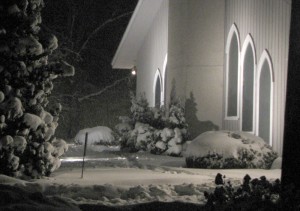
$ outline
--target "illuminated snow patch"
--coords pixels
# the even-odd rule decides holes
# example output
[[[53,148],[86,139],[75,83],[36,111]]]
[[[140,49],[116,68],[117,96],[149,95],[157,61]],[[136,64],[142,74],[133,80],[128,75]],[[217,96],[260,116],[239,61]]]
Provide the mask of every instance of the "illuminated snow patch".
[[[85,157],[85,161],[108,161],[123,160],[127,160],[127,158],[123,157],[106,158],[91,158]],[[60,159],[62,163],[63,162],[78,162],[83,160],[83,158],[81,157],[65,157],[67,158],[62,158]]]

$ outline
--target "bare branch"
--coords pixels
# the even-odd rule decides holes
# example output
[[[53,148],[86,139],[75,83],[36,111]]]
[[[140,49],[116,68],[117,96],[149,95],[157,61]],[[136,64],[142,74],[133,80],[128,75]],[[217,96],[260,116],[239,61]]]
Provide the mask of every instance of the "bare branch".
[[[71,18],[71,23],[70,30],[69,39],[72,40],[73,40],[73,34],[75,22],[77,11],[73,1],[71,1],[67,3],[71,4],[72,13]],[[74,48],[74,44],[75,43],[71,42],[71,48]]]
[[[76,15],[75,17],[74,10],[73,8],[72,13],[73,11],[71,25],[70,34],[69,37],[71,41],[73,37],[73,35],[74,26]],[[73,49],[73,43],[72,41],[72,46],[71,46]]]
[[[92,97],[98,96],[105,92],[107,90],[115,86],[124,81],[129,79],[130,77],[131,76],[126,76],[128,77],[125,77],[115,81],[114,83],[110,85],[105,87],[101,90],[97,92],[89,94],[85,96],[78,98],[79,103],[80,102],[84,100],[88,99]]]
[[[81,55],[73,50],[66,47],[63,47],[60,49],[66,51],[75,55],[81,60],[82,60],[82,59]]]
[[[76,91],[74,94],[59,94],[55,96],[52,96],[54,95],[47,97],[50,99],[56,99],[57,101],[63,99],[68,98],[72,98],[77,99],[78,94],[77,93]]]
[[[78,54],[80,54],[82,50],[86,48],[86,46],[92,37],[97,34],[100,30],[110,23],[118,20],[124,17],[131,15],[133,13],[132,11],[130,12],[124,13],[118,16],[107,20],[99,26],[90,34],[81,47],[78,52]]]
[[[63,37],[65,36],[61,33],[52,29],[53,28],[50,28],[44,24],[41,24],[41,26],[42,28],[50,33],[55,34],[53,35],[58,35],[62,37]]]

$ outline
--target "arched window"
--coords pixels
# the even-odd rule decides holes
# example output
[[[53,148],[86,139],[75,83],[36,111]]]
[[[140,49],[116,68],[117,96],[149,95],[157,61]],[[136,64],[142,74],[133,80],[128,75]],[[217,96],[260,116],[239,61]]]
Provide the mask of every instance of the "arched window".
[[[226,71],[226,102],[225,107],[226,105],[226,119],[238,119],[239,111],[239,73],[239,56],[240,58],[239,51],[240,53],[239,35],[238,30],[235,24],[233,24],[230,30],[227,38],[226,51],[227,62]]]
[[[257,122],[256,127],[257,135],[264,139],[265,142],[272,145],[272,117],[273,89],[274,78],[273,73],[273,68],[271,58],[266,49],[262,55],[259,62],[258,67],[257,100]]]
[[[255,49],[254,43],[252,38],[251,35],[247,35],[247,36],[243,45],[242,52],[242,63],[241,61],[242,67],[241,65],[242,71],[242,84],[241,88],[242,90],[241,95],[242,93],[241,110],[241,127],[242,131],[253,132],[254,132],[254,120],[255,90],[255,71],[256,67],[255,66],[256,62]]]
[[[158,68],[156,71],[154,79],[153,90],[153,95],[154,97],[153,99],[154,105],[152,106],[159,107],[165,104],[166,98],[166,94],[165,96],[166,90],[165,85],[166,81],[167,63],[167,54],[166,54],[163,62],[162,71]]]
[[[157,69],[154,79],[153,94],[154,92],[154,106],[156,107],[160,107],[163,103],[163,96],[162,83],[162,79],[161,74],[159,69]]]
[[[162,100],[161,105],[164,105],[166,101],[166,89],[167,73],[167,60],[168,56],[166,53],[164,60],[163,66],[162,77]]]

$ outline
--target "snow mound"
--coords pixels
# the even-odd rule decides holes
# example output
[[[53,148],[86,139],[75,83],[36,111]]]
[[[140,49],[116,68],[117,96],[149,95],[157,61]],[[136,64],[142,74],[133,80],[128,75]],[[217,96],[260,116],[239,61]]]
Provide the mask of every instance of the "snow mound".
[[[244,132],[218,131],[210,131],[202,134],[197,137],[188,145],[184,154],[186,161],[188,167],[205,168],[270,168],[273,162],[277,157],[277,153],[274,152],[269,145],[268,145],[260,138],[251,134]]]
[[[54,196],[47,196],[40,192],[34,192],[28,189],[25,189],[22,187],[7,185],[0,184],[0,195],[2,200],[0,204],[0,210],[37,210],[60,211],[74,211],[81,210],[77,206],[65,200],[60,197]]]
[[[114,135],[113,137],[113,132],[110,128],[103,126],[98,126],[96,127],[83,129],[78,132],[74,139],[76,144],[77,143],[80,144],[84,144],[85,140],[85,134],[88,133],[88,138],[87,145],[91,145],[100,144],[109,145],[114,144],[115,140]]]
[[[271,169],[281,169],[282,167],[282,157],[277,157],[279,158],[275,159],[271,167]]]
[[[20,186],[25,186],[25,185],[27,182],[23,180],[18,179],[13,177],[5,176],[7,175],[0,174],[0,184],[8,184],[13,185],[18,184]]]

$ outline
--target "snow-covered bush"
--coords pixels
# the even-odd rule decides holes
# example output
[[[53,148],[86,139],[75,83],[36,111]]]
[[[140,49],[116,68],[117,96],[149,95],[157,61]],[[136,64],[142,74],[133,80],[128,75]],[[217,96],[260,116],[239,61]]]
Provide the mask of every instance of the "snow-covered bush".
[[[140,150],[145,151],[150,151],[154,140],[154,135],[155,129],[148,124],[142,123],[137,121],[133,129],[119,133],[119,144],[120,142],[121,149],[126,150],[131,152],[135,152]]]
[[[179,100],[173,100],[168,109],[168,116],[167,114],[165,105],[160,108],[150,108],[148,104],[147,100],[143,94],[137,97],[135,97],[131,92],[131,100],[132,104],[131,109],[131,118],[127,117],[128,118],[121,117],[121,123],[115,126],[122,149],[128,149],[133,152],[135,151],[144,150],[150,151],[155,154],[161,154],[163,153],[174,156],[179,156],[182,154],[183,146],[182,146],[186,141],[188,136],[187,127],[184,115],[184,109]]]
[[[75,143],[80,144],[84,144],[85,142],[85,138],[87,132],[88,134],[88,138],[87,145],[93,145],[97,144],[106,145],[111,145],[115,144],[115,138],[113,134],[113,132],[110,128],[103,126],[96,126],[98,127],[88,128],[84,129],[79,131],[76,135],[74,139]]]
[[[43,176],[48,175],[60,166],[60,161],[59,157],[67,150],[67,144],[61,139],[56,139],[55,134],[61,109],[61,104],[55,104],[50,108],[48,99],[53,88],[53,79],[62,76],[70,76],[74,75],[74,68],[64,61],[58,62],[53,62],[47,59],[53,51],[58,47],[57,38],[53,35],[40,30],[41,18],[41,11],[45,3],[41,0],[16,0],[14,1],[1,1],[0,4],[0,118],[0,174],[4,174],[14,176],[20,176],[24,175],[36,178]]]
[[[175,128],[187,128],[188,126],[186,122],[185,115],[185,110],[183,104],[180,99],[173,99],[168,107],[162,105],[160,108],[154,107],[149,107],[149,104],[144,94],[139,94],[141,95],[136,96],[132,93],[130,93],[131,97],[131,123],[135,124],[137,122],[148,124],[157,129],[170,128],[174,129]]]
[[[173,156],[180,156],[182,155],[183,147],[186,143],[186,139],[185,139],[187,131],[183,127],[183,129],[176,128],[174,129],[168,128],[164,128],[164,129],[156,131],[155,143],[155,147],[152,149],[152,153],[157,154],[162,154],[162,153]]]
[[[152,121],[153,116],[147,100],[145,96],[145,94],[141,94],[136,97],[133,93],[130,93],[131,101],[131,108],[130,108],[133,121],[135,122],[148,123]]]
[[[118,134],[122,134],[127,133],[127,132],[132,130],[133,129],[132,120],[127,116],[120,116],[119,119],[121,122],[115,126],[115,129]]]
[[[181,101],[178,99],[173,102],[171,102],[169,110],[169,114],[168,121],[169,127],[174,128],[178,127],[179,128],[187,128],[187,125],[185,117],[185,110],[183,106],[182,105]]]
[[[288,206],[283,206],[281,199],[280,201],[281,188],[281,184],[279,178],[273,182],[268,181],[266,177],[262,176],[258,179],[259,178],[252,179],[248,174],[243,178],[243,182],[241,186],[237,188],[233,187],[230,181],[225,182],[222,178],[223,175],[217,174],[215,181],[217,186],[212,193],[204,192],[205,198],[207,199],[206,208],[208,210],[296,210],[294,209],[288,209],[292,207],[290,203]]]
[[[251,134],[244,132],[216,131],[210,131],[202,134],[197,137],[188,145],[184,155],[186,158],[187,167],[202,168],[260,168],[269,169],[274,161],[277,157],[277,153],[273,151],[269,145],[268,145],[260,138]]]
[[[271,169],[281,169],[282,167],[282,157],[279,157],[275,159],[272,164]]]

